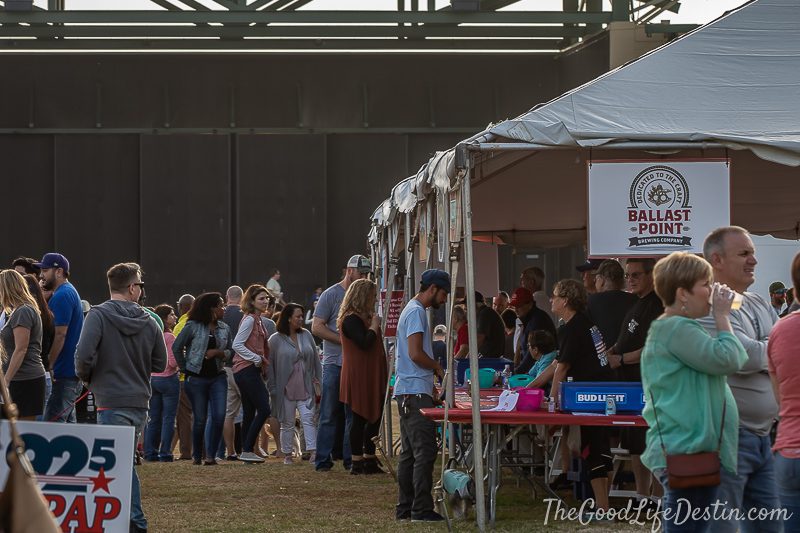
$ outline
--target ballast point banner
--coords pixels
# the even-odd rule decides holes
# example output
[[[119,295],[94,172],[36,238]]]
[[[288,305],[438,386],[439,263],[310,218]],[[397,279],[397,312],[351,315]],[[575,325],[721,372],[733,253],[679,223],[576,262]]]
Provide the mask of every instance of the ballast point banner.
[[[678,251],[701,253],[704,238],[712,229],[730,224],[730,164],[728,160],[658,160],[654,161],[593,161],[588,164],[588,227],[589,255],[595,257],[611,257],[660,255]]]

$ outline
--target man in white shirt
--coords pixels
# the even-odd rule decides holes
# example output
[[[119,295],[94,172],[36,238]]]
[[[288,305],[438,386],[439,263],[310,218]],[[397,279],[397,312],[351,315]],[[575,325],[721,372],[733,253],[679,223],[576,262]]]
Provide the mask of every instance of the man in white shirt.
[[[276,268],[272,269],[270,278],[267,282],[266,287],[277,299],[280,304],[285,305],[285,303],[281,286],[278,280],[281,278],[281,272]]]

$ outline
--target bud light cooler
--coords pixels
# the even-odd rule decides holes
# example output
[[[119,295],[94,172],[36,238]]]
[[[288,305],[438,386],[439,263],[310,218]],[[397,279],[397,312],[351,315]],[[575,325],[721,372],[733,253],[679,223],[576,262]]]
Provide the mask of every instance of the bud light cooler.
[[[641,413],[644,406],[644,396],[641,382],[562,382],[560,386],[560,402],[561,410],[567,412],[590,412],[605,413],[607,396],[611,395],[614,399],[618,413]]]

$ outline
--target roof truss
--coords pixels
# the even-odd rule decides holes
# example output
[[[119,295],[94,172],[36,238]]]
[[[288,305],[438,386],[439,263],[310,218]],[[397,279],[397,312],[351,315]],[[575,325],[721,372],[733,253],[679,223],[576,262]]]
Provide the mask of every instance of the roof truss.
[[[677,0],[613,0],[612,11],[603,11],[597,0],[565,0],[562,11],[502,11],[519,0],[480,0],[480,9],[466,10],[457,0],[437,10],[434,0],[409,0],[411,9],[406,9],[407,0],[399,0],[396,11],[323,11],[304,9],[312,0],[152,0],[153,10],[128,11],[118,10],[89,11],[65,9],[65,0],[48,0],[47,9],[12,10],[12,2],[0,0],[0,5],[7,4],[0,14],[0,50],[352,50],[511,50],[554,53],[580,41],[615,20],[636,20],[637,14],[650,20],[665,9],[676,9]],[[677,34],[687,28],[675,27]]]

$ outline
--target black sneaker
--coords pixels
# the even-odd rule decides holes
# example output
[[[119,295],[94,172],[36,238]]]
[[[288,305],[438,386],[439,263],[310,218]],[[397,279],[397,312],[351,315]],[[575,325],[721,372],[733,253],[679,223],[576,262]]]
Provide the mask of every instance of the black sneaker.
[[[401,521],[406,521],[411,519],[411,511],[409,510],[408,510],[400,512],[396,512],[396,520]]]
[[[365,474],[364,467],[365,459],[360,461],[353,461],[350,471],[350,475],[361,475]]]
[[[318,472],[328,472],[332,469],[332,465],[328,464],[327,464],[316,465],[315,470]]]
[[[377,458],[368,458],[363,460],[363,473],[368,475],[381,474],[387,474],[381,467],[382,465]]]
[[[414,516],[410,517],[412,522],[439,522],[445,520],[443,516],[438,513],[434,511],[429,511],[415,517]]]

